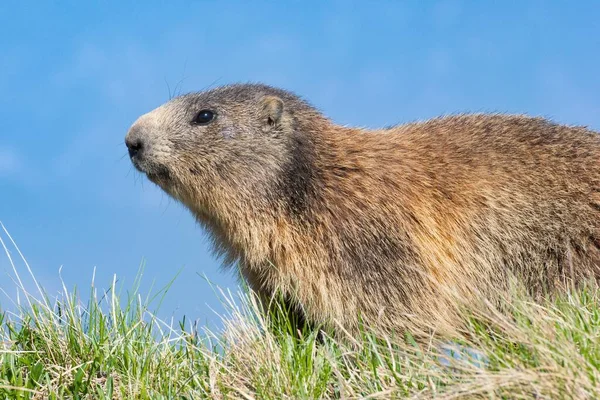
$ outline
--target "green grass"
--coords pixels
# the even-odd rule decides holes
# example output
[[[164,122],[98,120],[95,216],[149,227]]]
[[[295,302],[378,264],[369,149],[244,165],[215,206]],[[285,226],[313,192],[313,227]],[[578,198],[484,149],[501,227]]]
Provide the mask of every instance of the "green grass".
[[[172,324],[159,320],[149,308],[153,298],[141,299],[137,282],[125,297],[119,296],[114,281],[107,293],[99,293],[92,283],[88,302],[82,303],[77,292],[65,289],[57,299],[49,299],[41,287],[36,295],[26,293],[15,266],[16,284],[21,293],[19,311],[0,315],[0,398],[31,399],[184,399],[207,398],[313,399],[322,398],[466,398],[589,399],[600,398],[600,289],[593,285],[544,305],[537,305],[522,297],[512,299],[510,316],[492,313],[471,317],[464,331],[452,340],[433,337],[424,344],[408,335],[400,341],[393,341],[365,332],[358,338],[319,338],[316,331],[295,332],[279,306],[265,316],[261,315],[256,298],[246,292],[233,295],[221,291],[217,293],[226,306],[222,331],[214,332],[198,328],[188,321]],[[168,295],[168,287],[157,292],[158,297]],[[471,353],[478,353],[484,360],[469,357]],[[457,353],[450,357],[450,347]]]

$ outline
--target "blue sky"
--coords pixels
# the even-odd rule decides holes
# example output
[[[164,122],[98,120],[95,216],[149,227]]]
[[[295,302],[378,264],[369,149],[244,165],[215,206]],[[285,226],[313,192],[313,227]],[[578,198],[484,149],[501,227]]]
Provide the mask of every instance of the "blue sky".
[[[536,1],[520,2],[442,1],[373,2],[135,2],[61,2],[4,2],[0,4],[0,217],[22,249],[40,281],[52,295],[60,289],[59,266],[66,286],[87,289],[95,266],[97,287],[108,287],[115,272],[125,287],[131,286],[142,258],[147,261],[143,287],[145,291],[153,281],[162,286],[182,270],[163,304],[160,315],[214,321],[212,309],[220,310],[219,302],[201,275],[205,275],[216,284],[234,289],[238,286],[230,272],[219,270],[219,262],[209,253],[206,237],[191,215],[132,169],[122,140],[129,126],[139,115],[165,102],[177,86],[183,93],[230,82],[261,81],[300,93],[339,124],[379,127],[450,113],[492,111],[544,115],[562,123],[587,125],[600,131],[600,3],[595,1],[561,2]],[[0,254],[0,287],[14,296],[7,258]]]

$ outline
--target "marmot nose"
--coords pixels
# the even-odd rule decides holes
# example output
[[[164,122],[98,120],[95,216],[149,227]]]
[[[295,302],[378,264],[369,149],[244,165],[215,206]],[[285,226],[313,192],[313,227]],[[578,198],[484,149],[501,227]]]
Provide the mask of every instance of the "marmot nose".
[[[140,154],[144,148],[144,144],[142,139],[138,137],[127,137],[125,141],[130,157],[132,158]]]

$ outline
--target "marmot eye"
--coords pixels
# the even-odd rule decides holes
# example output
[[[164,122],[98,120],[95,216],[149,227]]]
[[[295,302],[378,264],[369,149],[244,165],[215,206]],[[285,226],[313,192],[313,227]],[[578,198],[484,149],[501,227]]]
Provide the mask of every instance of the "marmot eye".
[[[213,120],[215,115],[213,111],[209,110],[200,110],[195,117],[192,122],[195,124],[201,125],[205,125],[209,123]]]

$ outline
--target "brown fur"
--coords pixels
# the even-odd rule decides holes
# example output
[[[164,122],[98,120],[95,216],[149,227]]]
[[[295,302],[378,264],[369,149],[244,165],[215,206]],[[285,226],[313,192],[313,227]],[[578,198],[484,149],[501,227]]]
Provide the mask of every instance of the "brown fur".
[[[369,325],[385,331],[405,328],[413,319],[428,321],[433,327],[455,322],[454,301],[470,304],[486,298],[494,299],[514,278],[538,298],[590,277],[600,279],[600,135],[584,128],[559,125],[540,118],[504,115],[469,115],[451,116],[379,130],[369,130],[337,126],[292,93],[262,85],[233,85],[177,98],[139,119],[130,130],[126,141],[142,140],[143,152],[132,157],[134,164],[171,195],[185,204],[211,233],[217,250],[238,266],[254,290],[267,297],[279,289],[312,321],[356,331],[359,314]],[[202,108],[217,112],[213,122],[200,126],[190,123]]]

